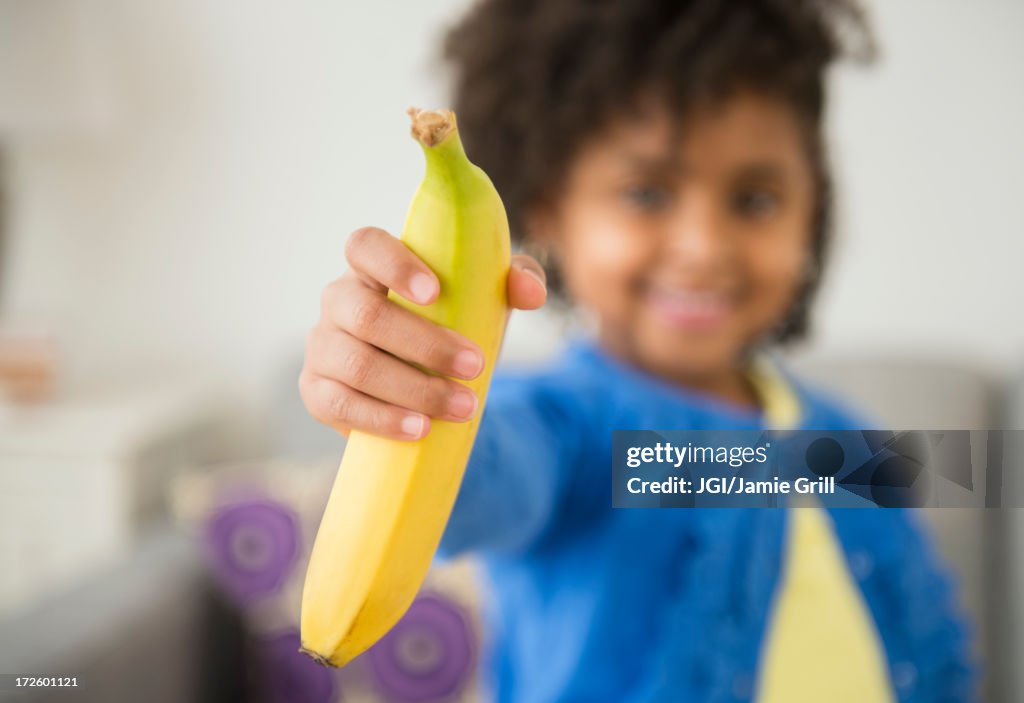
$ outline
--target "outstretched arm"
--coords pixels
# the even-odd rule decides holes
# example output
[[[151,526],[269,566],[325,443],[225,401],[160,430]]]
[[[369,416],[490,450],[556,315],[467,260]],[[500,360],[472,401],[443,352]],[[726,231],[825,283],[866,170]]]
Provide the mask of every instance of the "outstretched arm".
[[[566,397],[546,389],[544,384],[513,377],[500,377],[495,380],[458,498],[441,543],[440,555],[451,556],[465,550],[522,551],[534,542],[552,522],[568,481],[570,469],[577,464],[578,434],[572,429],[580,423]]]

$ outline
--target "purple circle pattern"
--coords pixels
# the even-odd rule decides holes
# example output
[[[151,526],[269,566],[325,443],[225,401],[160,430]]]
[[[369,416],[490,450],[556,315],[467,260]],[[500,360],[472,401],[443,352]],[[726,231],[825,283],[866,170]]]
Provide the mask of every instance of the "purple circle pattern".
[[[426,594],[418,597],[407,612],[391,631],[367,652],[370,668],[378,686],[390,699],[404,703],[418,703],[446,698],[458,692],[466,684],[474,656],[474,640],[467,618],[459,607],[439,595]]]
[[[271,500],[251,500],[226,506],[212,516],[206,526],[207,551],[216,577],[228,592],[240,601],[246,602],[277,591],[285,581],[298,555],[298,533],[296,518],[287,508]]]
[[[259,642],[260,670],[257,677],[262,685],[259,698],[270,703],[329,703],[340,699],[334,671],[314,661],[308,656],[300,652],[300,637],[298,631],[291,630],[264,639]]]

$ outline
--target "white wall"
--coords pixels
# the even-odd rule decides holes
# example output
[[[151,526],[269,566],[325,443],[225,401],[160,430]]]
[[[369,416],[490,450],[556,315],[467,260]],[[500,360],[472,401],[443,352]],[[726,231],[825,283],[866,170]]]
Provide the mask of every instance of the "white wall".
[[[839,185],[843,199],[842,240],[819,316],[823,347],[887,350],[977,359],[993,367],[1024,368],[1024,318],[1020,310],[1024,287],[1019,264],[1024,260],[1024,224],[1017,205],[1024,174],[1024,83],[1021,79],[1024,51],[1018,29],[1024,25],[1024,4],[1010,0],[926,0],[874,1],[871,6],[884,56],[871,71],[843,70],[836,88],[833,118]]]
[[[242,414],[255,420],[265,408],[272,376],[289,356],[300,353],[305,331],[317,315],[318,291],[341,270],[343,236],[358,225],[375,223],[397,231],[422,168],[422,157],[407,134],[406,105],[444,105],[444,81],[427,62],[443,23],[456,16],[467,2],[245,3],[38,0],[56,8],[87,7],[82,28],[94,48],[82,57],[102,79],[103,119],[47,130],[0,121],[0,137],[8,148],[12,235],[0,301],[4,319],[46,323],[63,341],[70,383],[183,368],[214,378],[237,394]],[[1024,298],[1024,238],[1017,205],[1024,156],[1023,45],[1013,33],[1024,24],[1024,5],[1004,0],[873,2],[884,53],[882,64],[867,72],[843,70],[835,93],[834,144],[843,197],[842,240],[820,312],[820,347],[969,357],[1001,370],[1024,362],[1024,329],[1015,306]],[[510,348],[526,355],[530,322],[521,318]],[[0,0],[6,20],[16,20],[30,2]],[[29,64],[17,76],[29,83],[36,78]]]
[[[271,372],[291,355],[300,354],[306,330],[316,320],[319,289],[342,271],[344,235],[358,225],[375,223],[397,230],[422,170],[422,155],[408,134],[407,105],[439,105],[443,85],[426,61],[440,22],[452,9],[427,3],[377,2],[370,11],[352,4],[317,2],[224,4],[197,0],[169,3],[93,0],[80,29],[97,48],[83,57],[106,79],[109,119],[80,128],[42,129],[38,119],[0,126],[9,154],[10,242],[2,289],[2,310],[7,321],[55,329],[70,365],[66,377],[72,385],[100,376],[140,376],[183,368],[219,379],[239,393],[241,413],[259,414]],[[3,0],[4,18],[36,30],[38,17],[18,1]],[[78,14],[81,3],[43,0],[59,12]],[[36,79],[31,64],[19,75],[27,85]],[[51,50],[66,50],[57,40]]]

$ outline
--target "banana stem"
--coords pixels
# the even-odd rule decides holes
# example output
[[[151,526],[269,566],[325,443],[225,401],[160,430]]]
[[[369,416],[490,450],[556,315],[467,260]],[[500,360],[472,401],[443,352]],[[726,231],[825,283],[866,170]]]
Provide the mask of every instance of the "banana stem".
[[[454,113],[449,110],[427,110],[411,107],[406,111],[412,121],[411,134],[419,142],[426,157],[427,169],[436,174],[436,178],[431,179],[429,189],[459,189],[465,178],[465,166],[468,161],[459,134]]]
[[[456,131],[455,114],[448,110],[425,110],[414,107],[410,107],[407,112],[412,121],[411,133],[424,147],[434,147],[444,142],[449,134]]]

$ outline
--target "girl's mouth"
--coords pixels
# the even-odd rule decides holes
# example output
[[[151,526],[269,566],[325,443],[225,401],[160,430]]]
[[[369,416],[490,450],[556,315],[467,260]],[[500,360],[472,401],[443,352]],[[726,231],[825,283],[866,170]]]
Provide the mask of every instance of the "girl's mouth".
[[[656,316],[672,327],[697,330],[709,330],[720,326],[725,322],[733,307],[730,297],[724,292],[706,289],[655,287],[649,290],[646,297],[651,309]]]

